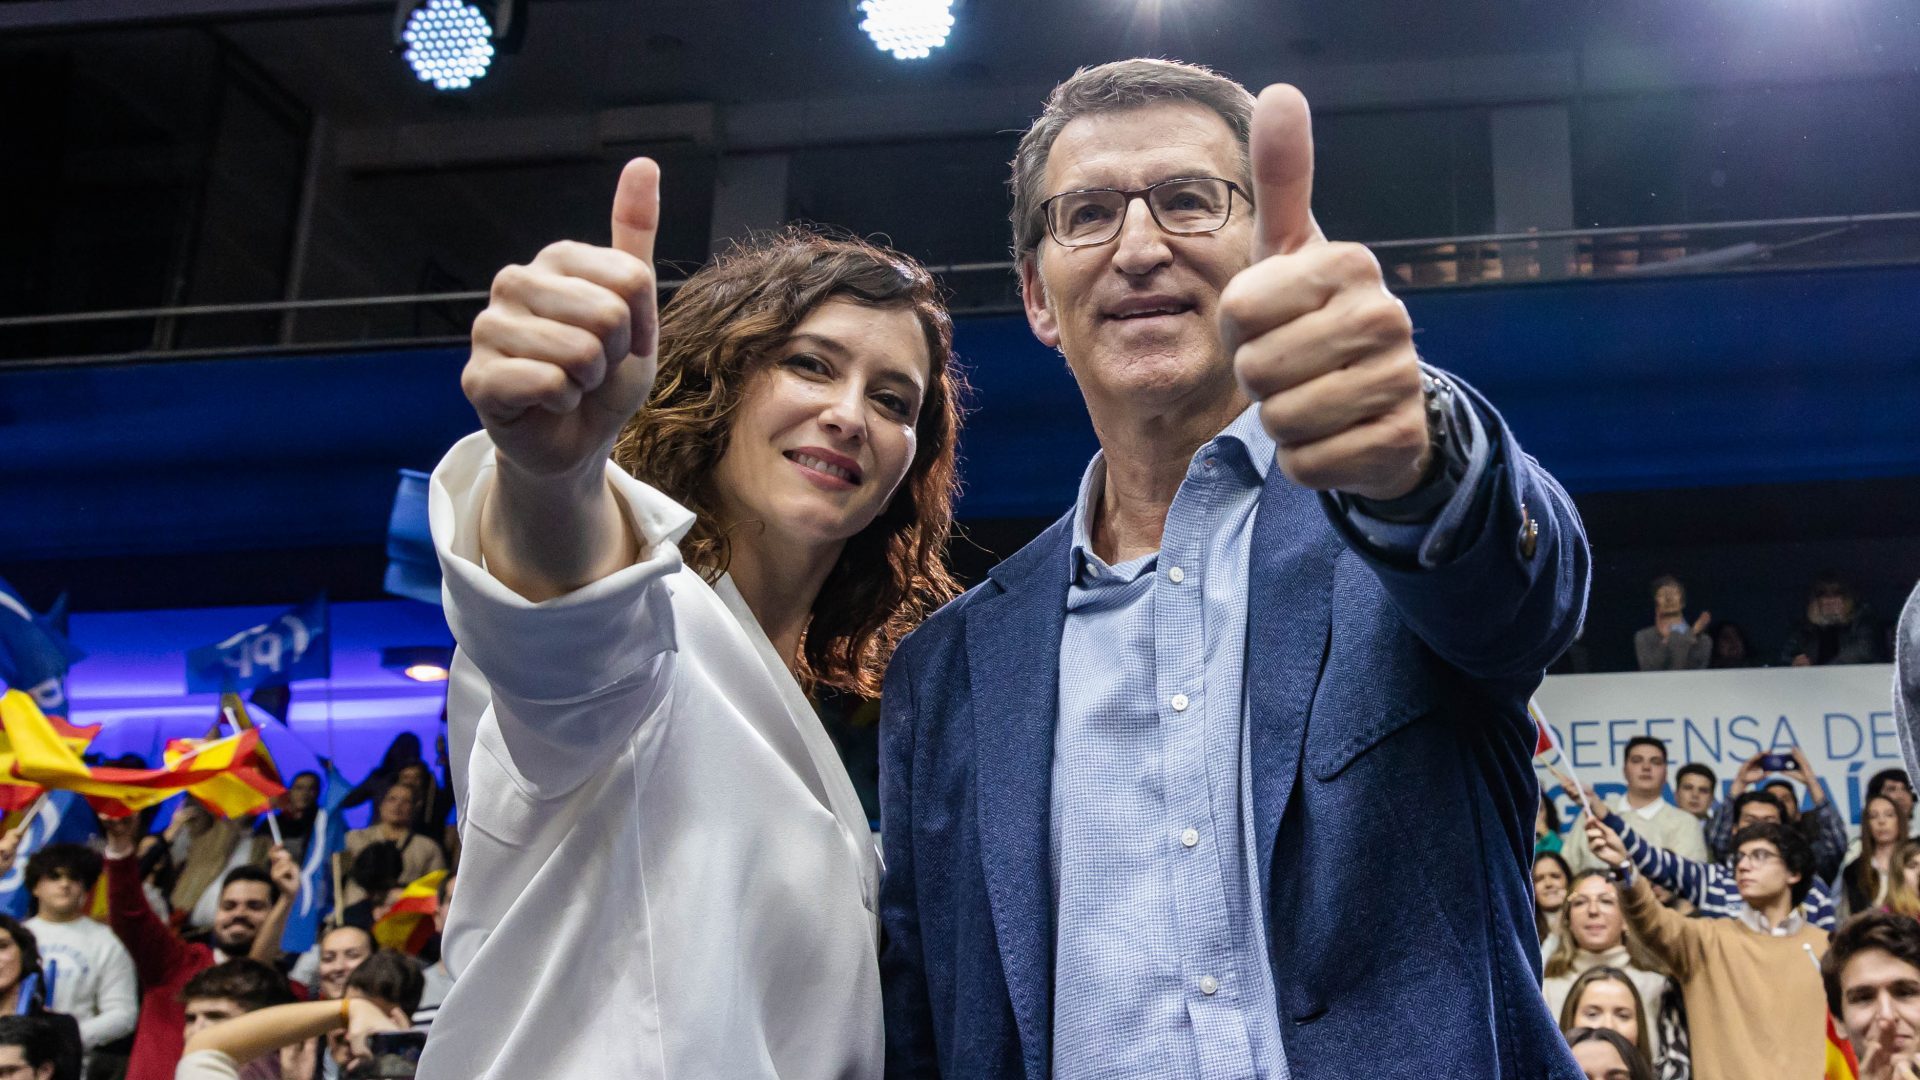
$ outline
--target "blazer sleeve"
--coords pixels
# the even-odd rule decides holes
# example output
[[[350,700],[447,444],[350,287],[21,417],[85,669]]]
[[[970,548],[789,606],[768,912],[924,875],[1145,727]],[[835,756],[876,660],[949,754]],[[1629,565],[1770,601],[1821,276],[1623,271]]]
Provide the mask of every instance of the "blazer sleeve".
[[[433,472],[429,492],[429,523],[442,570],[445,614],[460,649],[484,677],[501,746],[494,751],[517,785],[536,800],[564,796],[614,758],[664,696],[677,643],[667,578],[683,566],[676,543],[692,524],[692,515],[676,503],[608,463],[605,473],[644,550],[638,562],[563,596],[536,603],[517,595],[486,570],[479,549],[479,521],[495,475],[494,447],[483,431],[466,437],[452,449]],[[473,725],[478,719],[450,713],[448,723]]]
[[[880,912],[883,934],[881,965],[885,1037],[885,1076],[889,1078],[918,1078],[939,1076],[924,955],[922,950],[912,836],[912,791],[916,712],[913,684],[915,674],[909,638],[896,651],[884,681],[879,732],[881,752],[879,786],[886,872],[881,885]]]
[[[1349,547],[1374,570],[1407,624],[1442,658],[1467,674],[1484,679],[1534,679],[1574,641],[1585,613],[1591,569],[1585,532],[1571,499],[1554,478],[1521,448],[1493,406],[1456,376],[1447,375],[1479,421],[1476,436],[1488,440],[1484,469],[1463,481],[1474,494],[1443,509],[1442,519],[1457,513],[1461,519],[1436,521],[1454,535],[1446,561],[1430,566],[1392,556],[1365,537],[1334,495],[1323,495],[1323,508]]]
[[[1683,983],[1696,966],[1700,952],[1701,929],[1696,920],[1691,920],[1665,907],[1658,901],[1645,877],[1636,876],[1625,894],[1624,912],[1629,926],[1640,937]]]

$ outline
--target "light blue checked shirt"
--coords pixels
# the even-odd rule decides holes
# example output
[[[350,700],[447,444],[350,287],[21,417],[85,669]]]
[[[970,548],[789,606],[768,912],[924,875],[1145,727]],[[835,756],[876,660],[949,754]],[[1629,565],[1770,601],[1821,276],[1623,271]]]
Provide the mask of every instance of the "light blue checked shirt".
[[[1093,551],[1089,528],[1106,469],[1101,454],[1090,463],[1078,494],[1060,676],[1050,821],[1056,928],[1053,1073],[1058,1080],[1135,1077],[1286,1080],[1290,1075],[1280,1034],[1253,838],[1244,682],[1251,541],[1258,502],[1277,449],[1253,406],[1194,454],[1167,516],[1160,551],[1109,567]],[[1465,472],[1431,523],[1396,525],[1376,521],[1338,495],[1335,506],[1375,550],[1430,565],[1446,559],[1472,532],[1470,508],[1487,489],[1491,451],[1478,414],[1457,399],[1453,428],[1469,458]]]
[[[1076,510],[1073,572],[1063,644],[1051,806],[1057,934],[1053,1072],[1061,1080],[1107,1077],[1288,1077],[1251,856],[1253,830],[1244,734],[1243,669],[1245,656],[1247,573],[1256,505],[1276,448],[1251,408],[1195,454],[1167,517],[1161,551],[1108,567],[1091,550],[1090,511],[1104,483],[1104,460],[1097,455],[1084,476]]]

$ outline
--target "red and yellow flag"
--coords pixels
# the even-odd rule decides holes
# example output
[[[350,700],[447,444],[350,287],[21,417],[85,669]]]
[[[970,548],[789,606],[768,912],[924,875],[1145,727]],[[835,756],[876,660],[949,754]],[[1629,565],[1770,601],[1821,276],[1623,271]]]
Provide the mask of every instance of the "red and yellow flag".
[[[122,818],[186,790],[219,816],[232,817],[264,810],[283,791],[260,745],[258,731],[248,729],[220,739],[176,739],[167,746],[165,768],[139,769],[87,765],[81,755],[99,727],[80,728],[46,717],[28,694],[11,690],[0,696],[0,731],[4,731],[4,750],[0,750],[0,766],[14,783],[75,791],[87,797],[98,814]]]
[[[1849,1041],[1842,1037],[1837,1030],[1831,1015],[1826,1018],[1826,1035],[1827,1039],[1824,1080],[1858,1080],[1859,1065]]]
[[[429,872],[406,886],[401,896],[373,926],[373,936],[380,947],[400,950],[416,956],[431,938],[434,931],[432,917],[437,910],[439,885],[447,875],[447,870]]]

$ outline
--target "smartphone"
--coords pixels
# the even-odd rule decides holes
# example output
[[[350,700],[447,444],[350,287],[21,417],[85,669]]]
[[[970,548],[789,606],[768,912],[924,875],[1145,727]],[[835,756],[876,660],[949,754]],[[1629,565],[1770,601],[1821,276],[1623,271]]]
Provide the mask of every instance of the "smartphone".
[[[419,1059],[425,1044],[427,1032],[409,1030],[373,1033],[367,1038],[371,1060],[362,1062],[349,1071],[349,1080],[411,1080],[415,1075]]]
[[[1761,756],[1759,762],[1760,767],[1766,772],[1788,772],[1797,769],[1797,762],[1791,754],[1783,753],[1769,753]]]

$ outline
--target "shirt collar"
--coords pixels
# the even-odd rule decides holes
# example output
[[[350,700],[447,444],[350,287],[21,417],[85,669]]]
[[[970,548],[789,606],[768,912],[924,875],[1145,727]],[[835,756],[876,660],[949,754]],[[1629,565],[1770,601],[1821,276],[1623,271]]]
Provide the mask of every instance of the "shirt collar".
[[[1738,917],[1748,928],[1765,935],[1776,937],[1786,937],[1797,933],[1806,923],[1800,907],[1796,907],[1776,926],[1769,926],[1763,914],[1743,903]]]
[[[1277,445],[1260,422],[1256,403],[1246,408],[1222,431],[1195,451],[1189,465],[1199,465],[1210,457],[1246,475],[1250,483],[1264,484],[1275,461]],[[1103,451],[1096,451],[1085,471],[1076,496],[1069,570],[1072,579],[1078,581],[1093,555],[1090,532],[1094,504],[1104,486],[1106,469]]]

